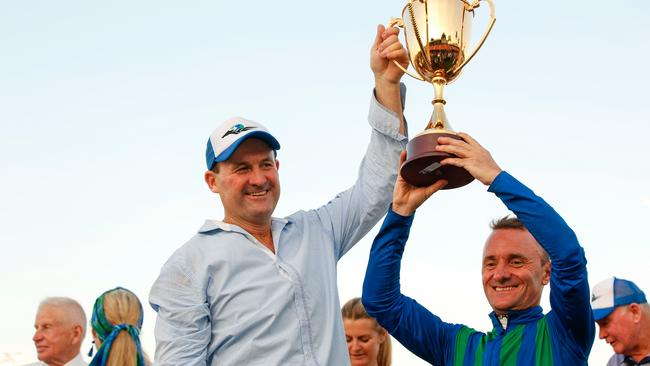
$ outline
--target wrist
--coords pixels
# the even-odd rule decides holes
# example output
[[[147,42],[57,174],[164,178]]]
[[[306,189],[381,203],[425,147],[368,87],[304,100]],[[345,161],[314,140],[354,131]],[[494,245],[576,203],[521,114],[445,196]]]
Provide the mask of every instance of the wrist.
[[[488,171],[482,179],[478,179],[485,185],[490,186],[496,177],[500,174],[502,170],[498,168]]]
[[[375,85],[374,94],[378,102],[383,106],[388,108],[398,115],[401,115],[403,108],[401,101],[400,88],[400,82],[393,83],[379,77],[375,79]]]
[[[391,210],[395,213],[405,217],[408,217],[412,215],[416,211],[407,205],[394,202],[393,202],[391,206]]]
[[[374,80],[375,78],[375,89],[379,89],[387,91],[397,91],[399,94],[400,88],[400,80],[389,80],[380,75],[375,75]]]

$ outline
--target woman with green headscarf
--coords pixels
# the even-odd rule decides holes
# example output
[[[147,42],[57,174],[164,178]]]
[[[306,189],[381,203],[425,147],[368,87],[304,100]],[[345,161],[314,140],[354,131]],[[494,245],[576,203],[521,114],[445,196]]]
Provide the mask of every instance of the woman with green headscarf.
[[[98,347],[97,354],[92,360],[89,366],[149,366],[150,362],[142,350],[139,336],[143,320],[143,311],[141,303],[135,294],[124,288],[119,287],[107,291],[97,298],[93,308],[91,324],[95,346]]]

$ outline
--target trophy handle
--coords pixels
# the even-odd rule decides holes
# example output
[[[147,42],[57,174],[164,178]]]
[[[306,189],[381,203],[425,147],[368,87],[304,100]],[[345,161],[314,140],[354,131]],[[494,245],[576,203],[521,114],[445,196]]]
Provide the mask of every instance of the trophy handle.
[[[399,63],[395,60],[391,61],[400,69],[410,76],[414,78],[423,81],[427,81],[418,75],[412,73],[405,68]],[[403,24],[403,20],[400,18],[391,18],[388,25],[387,26],[392,27],[396,26],[403,29],[404,25]]]
[[[486,39],[493,27],[496,20],[495,17],[495,8],[492,0],[475,0],[470,6],[472,11],[480,6],[480,1],[485,1],[489,3],[490,9],[490,20],[486,30],[483,35],[481,39],[465,61],[453,71],[454,74],[461,70],[475,55],[484,43]]]

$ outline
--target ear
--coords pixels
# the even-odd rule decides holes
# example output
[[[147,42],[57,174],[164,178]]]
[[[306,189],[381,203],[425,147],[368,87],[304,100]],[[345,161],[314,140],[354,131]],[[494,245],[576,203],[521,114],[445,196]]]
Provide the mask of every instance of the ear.
[[[384,329],[382,329],[379,333],[379,344],[383,344],[386,340],[387,336],[387,331]]]
[[[639,304],[635,303],[631,303],[633,304],[628,305],[628,311],[632,314],[634,323],[639,323],[641,320],[642,310]]]
[[[83,341],[83,329],[81,325],[74,325],[73,328],[73,335],[72,340],[73,344],[81,344]]]
[[[209,189],[214,193],[219,193],[219,186],[218,181],[217,174],[210,170],[207,170],[204,174],[204,179]]]
[[[93,340],[95,344],[96,349],[98,349],[101,345],[102,343],[97,335],[96,331],[93,328],[92,331]]]
[[[543,275],[542,282],[545,286],[546,285],[550,282],[551,268],[551,262],[547,262],[544,266],[543,269],[544,273]]]
[[[275,159],[277,160],[275,160],[276,170],[279,170],[280,163],[279,160]]]

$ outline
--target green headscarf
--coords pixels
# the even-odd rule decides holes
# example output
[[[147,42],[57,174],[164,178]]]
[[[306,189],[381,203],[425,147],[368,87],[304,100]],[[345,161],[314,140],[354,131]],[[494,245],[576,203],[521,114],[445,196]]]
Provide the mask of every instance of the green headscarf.
[[[102,341],[102,345],[98,350],[96,355],[92,360],[89,366],[105,366],[114,340],[121,331],[126,331],[132,338],[136,346],[137,360],[137,366],[145,366],[144,356],[139,337],[140,330],[143,322],[143,310],[140,302],[140,316],[137,327],[130,324],[122,324],[112,325],[106,318],[103,303],[105,295],[116,290],[123,290],[131,293],[135,296],[131,291],[121,287],[117,287],[107,291],[98,297],[94,305],[91,322],[92,327],[98,338]]]

